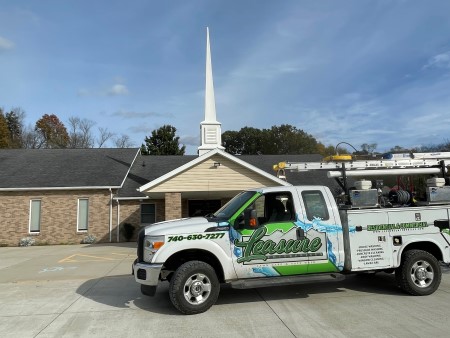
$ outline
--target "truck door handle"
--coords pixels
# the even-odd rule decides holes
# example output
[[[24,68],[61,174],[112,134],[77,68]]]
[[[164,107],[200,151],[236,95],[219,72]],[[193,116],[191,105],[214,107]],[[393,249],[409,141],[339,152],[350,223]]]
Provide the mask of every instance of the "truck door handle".
[[[297,236],[297,239],[300,240],[304,240],[305,238],[305,233],[303,229],[301,228],[297,228],[296,232]]]

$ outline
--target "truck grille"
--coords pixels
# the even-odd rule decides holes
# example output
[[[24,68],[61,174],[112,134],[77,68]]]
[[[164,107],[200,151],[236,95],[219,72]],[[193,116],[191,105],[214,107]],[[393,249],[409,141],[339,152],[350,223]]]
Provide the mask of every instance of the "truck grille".
[[[143,228],[139,231],[137,241],[137,256],[138,262],[143,262],[144,250],[144,244],[145,232],[145,228]]]

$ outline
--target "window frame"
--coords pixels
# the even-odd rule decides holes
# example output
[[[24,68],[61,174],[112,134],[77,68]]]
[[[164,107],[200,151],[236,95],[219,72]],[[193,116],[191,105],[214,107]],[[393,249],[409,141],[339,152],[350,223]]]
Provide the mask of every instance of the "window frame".
[[[88,232],[89,226],[89,198],[85,197],[83,197],[77,199],[77,232]],[[86,228],[82,229],[80,229],[80,201],[87,201],[86,220]]]
[[[29,212],[29,234],[39,234],[41,231],[42,211],[42,199],[30,199]],[[39,215],[38,226],[38,230],[33,230],[31,229],[32,223],[32,218],[33,202],[39,202]]]

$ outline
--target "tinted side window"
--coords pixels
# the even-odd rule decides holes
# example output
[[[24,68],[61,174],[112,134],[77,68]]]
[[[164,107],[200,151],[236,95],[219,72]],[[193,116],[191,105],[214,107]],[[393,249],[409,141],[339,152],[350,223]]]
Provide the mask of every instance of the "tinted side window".
[[[321,191],[303,191],[302,196],[304,203],[308,220],[312,221],[315,218],[319,218],[323,220],[328,220],[329,218],[328,209],[325,200]]]

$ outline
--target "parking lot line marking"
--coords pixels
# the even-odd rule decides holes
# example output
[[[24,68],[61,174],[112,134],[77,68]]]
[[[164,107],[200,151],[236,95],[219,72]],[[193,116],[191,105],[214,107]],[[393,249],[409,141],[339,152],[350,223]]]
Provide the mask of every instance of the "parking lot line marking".
[[[69,262],[71,261],[69,260],[73,259],[71,258],[77,255],[75,254],[72,255],[63,259],[59,261],[58,262],[58,263]]]
[[[107,254],[98,255],[74,254],[73,254],[58,261],[58,263],[67,263],[84,262],[107,261],[117,261],[127,259],[134,259],[135,254],[116,253],[112,252]]]
[[[98,261],[116,261],[121,260],[123,259],[98,256],[89,255],[81,254],[74,254],[59,261],[57,262],[59,263],[70,263],[79,262]],[[93,258],[91,259],[84,259],[86,258]],[[77,259],[79,257],[82,259]]]

